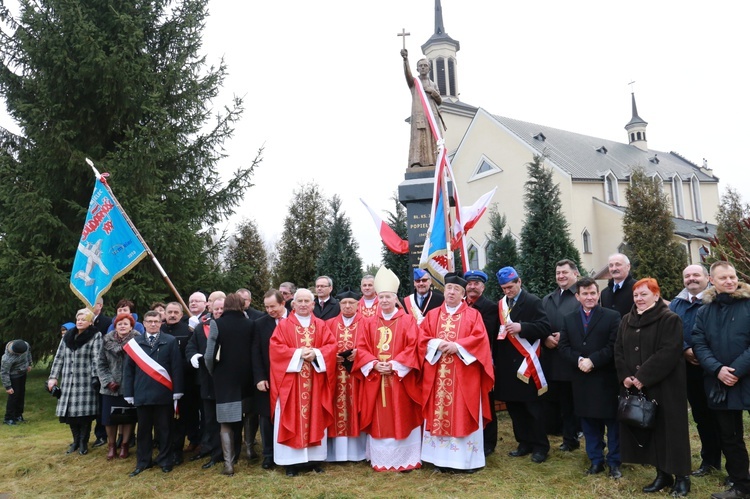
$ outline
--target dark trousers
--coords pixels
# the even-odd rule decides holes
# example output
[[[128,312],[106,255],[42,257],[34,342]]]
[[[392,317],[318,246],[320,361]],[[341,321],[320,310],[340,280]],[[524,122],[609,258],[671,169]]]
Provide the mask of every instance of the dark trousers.
[[[549,452],[550,446],[545,429],[544,418],[543,414],[544,410],[543,403],[538,400],[527,402],[506,402],[507,409],[512,421],[514,435],[520,450],[542,453],[546,455]]]
[[[735,487],[745,493],[750,493],[750,478],[748,478],[748,469],[750,466],[750,461],[743,436],[743,411],[739,410],[716,410],[715,413],[719,425],[720,433],[721,447],[726,459],[726,470]]]
[[[549,390],[543,402],[545,409],[545,426],[547,434],[562,434],[563,438],[563,442],[572,447],[578,447],[579,443],[578,438],[578,433],[580,425],[579,419],[575,414],[572,387],[572,382],[568,381],[549,380],[548,383]]]
[[[262,454],[264,458],[268,457],[273,458],[274,451],[273,442],[273,425],[270,416],[259,416],[260,433],[262,442]]]
[[[484,403],[489,403],[490,405],[492,419],[484,428],[483,432],[484,448],[485,454],[491,453],[495,450],[498,438],[498,431],[497,414],[495,410],[494,390],[489,393],[489,401],[485,401]]]
[[[11,387],[15,393],[8,395],[6,406],[5,420],[16,420],[23,415],[25,404],[25,396],[27,375],[25,373],[19,376],[11,376]]]
[[[198,394],[187,392],[178,402],[179,418],[175,420],[174,424],[173,441],[173,448],[175,460],[181,460],[183,456],[183,451],[186,437],[192,442],[197,442],[200,438],[198,429],[199,423],[199,418],[200,398]]]
[[[721,469],[721,450],[719,425],[714,411],[709,409],[704,384],[703,368],[686,362],[687,396],[693,418],[696,424],[701,444],[701,466],[709,465],[717,469]]]
[[[161,405],[146,405],[137,407],[138,424],[137,443],[137,468],[144,468],[152,464],[153,443],[152,430],[157,434],[159,452],[156,458],[157,466],[173,466],[173,457],[171,451],[174,409],[172,403]]]
[[[216,461],[221,461],[223,455],[220,440],[220,427],[216,417],[216,401],[209,399],[202,399],[203,415],[203,434],[201,444],[201,453],[209,453],[212,459]]]
[[[107,440],[107,435],[105,426],[102,424],[102,420],[101,411],[96,415],[94,430],[94,434],[96,439],[100,439]],[[99,402],[99,409],[103,406],[102,398],[102,394],[100,393],[98,394]]]
[[[615,419],[581,418],[581,424],[585,439],[585,445],[587,454],[593,465],[604,464],[605,460],[604,456],[605,443],[604,441],[605,427],[607,434],[607,441],[606,446],[609,449],[607,453],[606,460],[607,464],[611,467],[621,465],[619,434],[619,422]]]

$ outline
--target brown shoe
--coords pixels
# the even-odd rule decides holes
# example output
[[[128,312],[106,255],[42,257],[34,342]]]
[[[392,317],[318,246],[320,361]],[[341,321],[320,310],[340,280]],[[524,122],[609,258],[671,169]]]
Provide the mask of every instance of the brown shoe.
[[[108,443],[108,451],[106,457],[107,460],[111,460],[115,458],[116,456],[116,451],[115,444],[113,443]]]
[[[119,456],[120,459],[124,459],[128,457],[129,457],[129,444],[125,442],[124,441],[121,445]]]

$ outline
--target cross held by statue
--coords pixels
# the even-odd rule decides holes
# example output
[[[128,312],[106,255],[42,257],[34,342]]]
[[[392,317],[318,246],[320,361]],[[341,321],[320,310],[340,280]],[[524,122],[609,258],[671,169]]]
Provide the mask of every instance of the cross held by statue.
[[[405,44],[406,36],[410,36],[410,33],[405,31],[405,28],[402,28],[402,32],[401,33],[397,33],[397,36],[403,37],[403,49],[406,49]]]

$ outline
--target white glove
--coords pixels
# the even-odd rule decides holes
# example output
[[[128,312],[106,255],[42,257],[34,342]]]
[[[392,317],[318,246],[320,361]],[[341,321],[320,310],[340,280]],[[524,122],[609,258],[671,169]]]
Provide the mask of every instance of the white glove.
[[[189,326],[191,329],[195,329],[195,327],[199,324],[200,320],[199,320],[198,316],[191,316],[188,321]]]
[[[183,397],[183,393],[174,393],[173,396],[173,400],[177,401]]]
[[[134,405],[134,397],[124,397],[124,400],[130,405]]]
[[[203,357],[203,355],[201,354],[195,354],[190,360],[191,365],[196,369],[200,368],[199,367],[199,358]]]

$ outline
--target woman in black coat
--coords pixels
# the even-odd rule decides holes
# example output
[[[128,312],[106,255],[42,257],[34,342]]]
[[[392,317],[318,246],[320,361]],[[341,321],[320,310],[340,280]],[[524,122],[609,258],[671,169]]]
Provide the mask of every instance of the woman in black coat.
[[[239,453],[243,417],[242,400],[250,396],[252,385],[252,365],[251,360],[253,324],[244,314],[242,297],[235,292],[225,297],[223,314],[213,322],[209,334],[205,358],[206,366],[212,376],[216,400],[217,421],[221,424],[220,437],[225,464],[223,474],[232,475],[235,452]]]
[[[642,430],[621,424],[620,436],[622,462],[654,465],[657,469],[657,478],[643,489],[644,493],[657,492],[669,486],[673,496],[685,496],[689,492],[691,463],[688,427],[685,367],[682,349],[683,342],[681,317],[671,312],[660,296],[660,291],[657,281],[651,277],[637,281],[633,286],[634,305],[630,313],[622,318],[615,346],[615,361],[618,377],[624,391],[632,388],[644,391],[647,398],[657,401],[656,426],[651,430]]]

